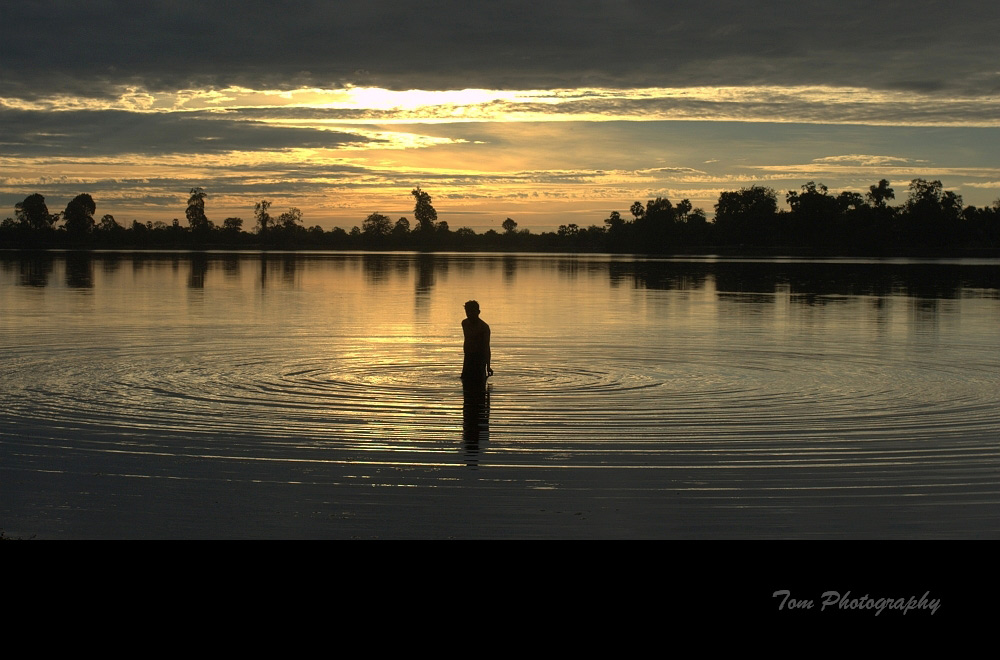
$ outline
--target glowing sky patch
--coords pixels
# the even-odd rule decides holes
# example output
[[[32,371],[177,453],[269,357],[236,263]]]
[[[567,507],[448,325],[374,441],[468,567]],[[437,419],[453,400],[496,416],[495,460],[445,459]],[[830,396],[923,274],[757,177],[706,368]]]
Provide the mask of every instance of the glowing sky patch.
[[[358,123],[404,123],[482,121],[648,121],[681,120],[888,125],[1000,127],[1000,94],[945,98],[932,94],[812,85],[808,86],[768,86],[608,89],[595,88],[511,91],[478,89],[400,91],[368,87],[348,87],[341,89],[260,90],[233,88],[150,93],[131,86],[122,90],[116,98],[100,99],[60,96],[29,100],[0,97],[0,107],[33,111],[122,110],[145,112],[206,112],[235,113],[257,111],[248,117],[270,122],[294,121],[296,109],[317,111],[310,117],[312,126]]]

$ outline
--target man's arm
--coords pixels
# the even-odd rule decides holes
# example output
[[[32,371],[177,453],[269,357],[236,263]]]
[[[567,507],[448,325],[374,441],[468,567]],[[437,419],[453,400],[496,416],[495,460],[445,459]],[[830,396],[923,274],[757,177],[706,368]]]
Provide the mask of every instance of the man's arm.
[[[484,336],[487,362],[487,371],[489,375],[493,375],[493,371],[491,367],[491,359],[490,336],[490,327],[486,324]]]

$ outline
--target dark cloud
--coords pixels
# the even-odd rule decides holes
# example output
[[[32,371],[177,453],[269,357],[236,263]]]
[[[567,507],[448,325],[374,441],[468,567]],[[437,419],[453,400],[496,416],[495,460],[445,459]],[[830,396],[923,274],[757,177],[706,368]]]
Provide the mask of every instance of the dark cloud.
[[[210,113],[136,113],[124,111],[72,111],[50,112],[15,110],[0,110],[0,148],[5,156],[66,156],[81,157],[124,154],[217,153],[238,150],[268,150],[292,148],[332,147],[371,141],[364,137],[335,131],[269,125],[262,123],[221,118]]]
[[[773,0],[766,3],[726,0],[631,1],[627,0],[409,1],[330,2],[323,0],[277,3],[265,0],[218,1],[192,0],[39,0],[35,2],[4,0],[5,35],[0,45],[0,84],[4,94],[27,98],[62,93],[97,96],[110,93],[112,84],[136,84],[154,90],[236,85],[260,88],[370,84],[400,89],[515,88],[598,86],[671,86],[737,84],[829,84],[926,90],[994,91],[998,83],[996,33],[1000,6],[980,0],[837,1],[825,3]]]

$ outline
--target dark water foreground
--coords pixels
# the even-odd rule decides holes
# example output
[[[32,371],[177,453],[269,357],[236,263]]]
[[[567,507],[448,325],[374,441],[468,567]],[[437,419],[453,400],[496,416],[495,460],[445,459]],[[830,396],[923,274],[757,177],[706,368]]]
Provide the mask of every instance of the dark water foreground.
[[[50,538],[319,538],[426,537],[601,538],[998,538],[1000,526],[1000,261],[675,261],[553,256],[366,254],[53,254],[0,256],[0,526],[7,536]],[[487,393],[463,392],[460,382],[462,302],[477,298],[492,329],[495,376]]]

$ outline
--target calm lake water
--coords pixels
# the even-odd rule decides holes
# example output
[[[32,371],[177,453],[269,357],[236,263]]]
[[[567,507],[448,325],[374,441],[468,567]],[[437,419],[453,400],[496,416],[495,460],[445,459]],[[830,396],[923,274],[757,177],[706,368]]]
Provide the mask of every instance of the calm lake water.
[[[298,537],[445,537],[866,538],[1000,537],[1000,261],[660,259],[565,255],[265,254],[5,253],[0,261],[0,526],[8,536],[51,538]],[[494,376],[487,394],[465,394],[461,386],[463,302],[476,298],[492,331]]]

